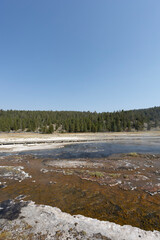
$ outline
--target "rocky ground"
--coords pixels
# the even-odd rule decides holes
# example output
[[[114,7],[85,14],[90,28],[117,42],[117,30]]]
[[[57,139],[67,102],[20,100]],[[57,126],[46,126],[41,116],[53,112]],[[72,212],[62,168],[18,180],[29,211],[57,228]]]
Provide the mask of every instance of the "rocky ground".
[[[17,201],[11,200],[1,202],[0,207],[0,240],[18,240],[22,239],[29,240],[48,240],[52,239],[59,240],[73,239],[82,240],[136,240],[140,239],[143,240],[160,240],[160,232],[154,231],[144,231],[140,229],[126,225],[122,226],[112,223],[105,221],[100,221],[95,219],[89,218],[79,215],[71,216],[70,214],[64,213],[59,209],[48,206],[42,205],[36,205],[32,202]]]

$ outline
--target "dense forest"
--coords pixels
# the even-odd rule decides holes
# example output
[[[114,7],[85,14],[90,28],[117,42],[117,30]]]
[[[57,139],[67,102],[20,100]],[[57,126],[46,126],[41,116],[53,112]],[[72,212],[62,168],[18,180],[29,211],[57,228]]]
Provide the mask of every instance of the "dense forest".
[[[9,110],[5,111],[0,109],[0,132],[22,131],[33,132],[45,133],[62,132],[111,132],[130,131],[134,131],[156,129],[160,126],[160,107],[154,107],[154,108],[135,110],[126,111],[108,112],[99,113],[95,112],[89,112],[67,111],[25,111]]]

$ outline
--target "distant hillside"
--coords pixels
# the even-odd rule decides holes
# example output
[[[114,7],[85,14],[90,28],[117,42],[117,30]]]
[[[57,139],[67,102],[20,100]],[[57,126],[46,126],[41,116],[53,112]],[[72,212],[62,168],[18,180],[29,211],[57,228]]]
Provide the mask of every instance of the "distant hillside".
[[[65,111],[24,111],[10,110],[5,111],[0,109],[0,132],[20,131],[37,132],[43,133],[64,132],[111,132],[130,131],[149,130],[153,130],[159,129],[160,125],[160,107],[153,107],[155,108],[141,109],[140,110],[120,111],[111,113],[107,112],[100,113],[92,112]]]

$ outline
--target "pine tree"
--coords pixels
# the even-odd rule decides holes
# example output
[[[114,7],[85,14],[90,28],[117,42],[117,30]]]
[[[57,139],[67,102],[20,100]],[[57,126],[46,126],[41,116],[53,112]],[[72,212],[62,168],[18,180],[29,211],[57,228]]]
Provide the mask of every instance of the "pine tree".
[[[50,124],[48,129],[48,133],[52,134],[54,130],[53,128],[53,124]]]

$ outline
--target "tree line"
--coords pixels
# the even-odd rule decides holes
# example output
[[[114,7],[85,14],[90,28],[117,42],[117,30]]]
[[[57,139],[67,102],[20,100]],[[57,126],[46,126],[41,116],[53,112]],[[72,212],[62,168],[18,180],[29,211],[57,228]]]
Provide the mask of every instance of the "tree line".
[[[160,126],[160,107],[156,107],[152,108],[135,110],[111,112],[104,112],[100,113],[94,112],[64,111],[32,111],[4,110],[0,110],[0,132],[23,131],[45,133],[53,133],[54,131],[61,132],[72,132],[70,133],[79,132],[113,132],[130,131],[149,130]]]

